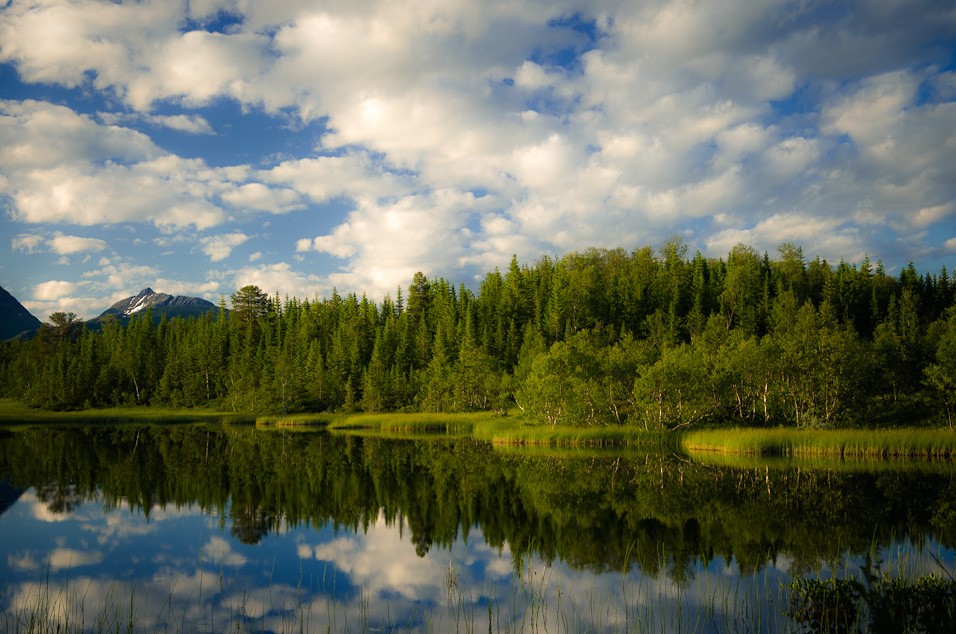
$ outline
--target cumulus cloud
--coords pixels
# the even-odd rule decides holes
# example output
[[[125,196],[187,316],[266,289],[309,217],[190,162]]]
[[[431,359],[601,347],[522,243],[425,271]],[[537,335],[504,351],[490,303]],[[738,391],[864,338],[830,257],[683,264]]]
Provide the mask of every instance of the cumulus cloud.
[[[406,285],[418,270],[434,272],[449,268],[462,268],[469,256],[471,232],[463,228],[468,222],[468,217],[483,209],[487,203],[470,193],[453,190],[439,190],[423,196],[412,195],[393,200],[359,199],[357,208],[332,233],[298,240],[295,245],[298,252],[312,250],[351,261],[350,271],[330,274],[329,281],[340,288],[363,289],[373,297],[380,297],[394,292],[397,286]]]
[[[247,562],[247,558],[243,555],[233,551],[231,544],[221,537],[213,537],[203,546],[202,551],[203,560],[208,563],[218,566],[241,567]]]
[[[58,233],[48,241],[48,245],[55,254],[67,255],[89,251],[97,252],[105,249],[107,245],[105,241],[97,238],[84,237],[65,235]]]
[[[161,226],[209,228],[223,221],[227,215],[213,203],[216,195],[235,186],[229,170],[208,168],[202,160],[182,158],[164,153],[142,134],[131,129],[99,125],[88,116],[79,114],[65,107],[34,101],[22,102],[0,101],[0,140],[8,150],[0,158],[0,168],[6,173],[6,189],[14,204],[12,214],[15,220],[36,224],[66,222],[85,226],[132,221],[148,222]]]
[[[261,183],[248,183],[222,194],[222,200],[234,208],[258,211],[266,211],[274,213],[284,213],[302,207],[299,194],[290,189],[282,188],[271,188]]]
[[[34,299],[42,301],[54,301],[70,295],[79,288],[79,284],[67,281],[61,281],[51,280],[37,285],[34,289],[33,295]]]
[[[233,233],[206,237],[201,239],[202,249],[212,262],[217,262],[226,259],[231,253],[234,247],[244,244],[250,238],[246,234],[235,232],[237,233]]]
[[[20,234],[15,236],[11,242],[12,247],[17,251],[21,251],[29,253],[33,253],[45,242],[45,238],[42,236],[34,234]]]
[[[278,293],[283,296],[306,298],[331,294],[332,287],[327,279],[313,274],[307,274],[296,271],[291,265],[285,262],[279,262],[272,264],[261,264],[253,266],[246,266],[226,274],[232,279],[232,289],[238,289],[248,285],[258,286],[264,293],[271,294]]]
[[[297,215],[297,235],[283,237],[295,260],[270,247],[282,264],[250,266],[230,274],[288,294],[332,288],[388,293],[418,270],[467,279],[518,254],[525,259],[594,245],[610,247],[655,244],[677,232],[714,255],[740,240],[760,246],[783,235],[827,256],[939,249],[956,216],[956,188],[946,166],[956,163],[956,79],[947,65],[956,22],[951,3],[931,0],[819,7],[750,0],[702,3],[668,1],[590,5],[570,2],[341,2],[221,3],[217,2],[109,4],[87,0],[46,0],[40,3],[11,2],[0,16],[0,61],[13,64],[22,80],[83,88],[109,101],[97,120],[68,107],[33,101],[0,101],[0,187],[14,222],[42,225],[150,224],[168,233],[217,229],[216,235],[169,243],[169,250],[197,247],[215,263],[228,257],[240,235],[266,241],[269,231],[249,228],[265,214]],[[205,106],[226,101],[293,126],[319,128],[311,151],[292,150],[216,168],[200,157],[174,154],[133,127],[156,126],[205,136],[223,129]],[[17,230],[11,246],[26,255],[53,248],[42,229]],[[317,272],[303,268],[326,260],[310,253],[330,256],[338,268]],[[235,18],[226,28],[213,28],[222,10]],[[348,211],[343,217],[329,217],[330,202]]]
[[[195,114],[160,115],[141,113],[118,113],[100,112],[97,118],[109,125],[118,125],[134,123],[143,121],[153,125],[191,134],[202,135],[212,135],[216,133],[207,119],[201,115]]]
[[[56,548],[51,553],[48,560],[51,570],[56,571],[81,567],[99,564],[103,561],[104,556],[102,552],[90,550],[85,550],[81,551],[68,548]]]

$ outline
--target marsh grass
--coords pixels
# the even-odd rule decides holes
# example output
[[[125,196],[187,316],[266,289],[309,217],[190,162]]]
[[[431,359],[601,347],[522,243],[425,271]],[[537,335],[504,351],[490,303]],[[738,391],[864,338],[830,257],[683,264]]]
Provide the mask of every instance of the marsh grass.
[[[330,424],[329,429],[335,431],[356,431],[403,432],[469,434],[476,425],[493,418],[494,414],[486,412],[465,413],[374,413],[343,415]]]
[[[946,429],[905,428],[881,430],[818,430],[777,428],[771,429],[730,428],[689,431],[682,438],[682,445],[687,452],[697,456],[704,451],[746,455],[800,457],[878,458],[914,458],[952,460],[956,458],[956,432]]]
[[[257,427],[272,427],[293,429],[304,428],[328,427],[333,424],[342,417],[342,415],[321,413],[314,414],[308,413],[298,413],[296,414],[262,415],[255,418],[255,423]]]
[[[75,424],[94,425],[106,423],[115,424],[137,423],[166,424],[197,423],[196,422],[252,424],[256,421],[255,415],[246,415],[208,409],[183,409],[140,407],[124,407],[93,409],[74,411],[54,411],[33,409],[13,399],[0,399],[0,422],[6,425],[25,424]]]
[[[676,444],[677,436],[673,434],[649,432],[634,428],[620,427],[552,427],[502,420],[488,425],[476,426],[472,433],[475,438],[499,445],[544,446],[601,447],[668,447]]]

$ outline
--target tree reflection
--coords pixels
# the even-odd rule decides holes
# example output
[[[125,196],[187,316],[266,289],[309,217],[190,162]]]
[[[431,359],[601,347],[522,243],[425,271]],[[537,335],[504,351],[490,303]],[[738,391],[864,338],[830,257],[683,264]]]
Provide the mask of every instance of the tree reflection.
[[[408,528],[417,555],[423,556],[436,546],[447,547],[477,526],[489,546],[509,549],[517,566],[527,553],[597,572],[624,570],[636,565],[649,574],[664,575],[679,587],[691,582],[696,564],[734,560],[745,575],[785,555],[794,574],[818,569],[821,563],[838,561],[847,549],[856,554],[901,538],[921,543],[929,534],[950,548],[956,534],[956,468],[941,465],[927,471],[882,469],[873,472],[769,466],[709,467],[676,455],[612,453],[503,453],[475,440],[407,441],[335,437],[322,432],[264,432],[251,427],[218,426],[134,427],[24,430],[0,439],[0,474],[15,490],[33,487],[52,513],[68,513],[98,492],[108,505],[126,504],[148,515],[154,506],[195,504],[230,521],[230,533],[243,544],[257,544],[282,525],[332,525],[361,530],[380,519]]]
[[[77,490],[76,486],[71,484],[62,484],[58,482],[50,482],[36,487],[36,496],[39,501],[45,504],[49,512],[58,515],[63,515],[72,513],[78,506],[84,502],[84,497]]]

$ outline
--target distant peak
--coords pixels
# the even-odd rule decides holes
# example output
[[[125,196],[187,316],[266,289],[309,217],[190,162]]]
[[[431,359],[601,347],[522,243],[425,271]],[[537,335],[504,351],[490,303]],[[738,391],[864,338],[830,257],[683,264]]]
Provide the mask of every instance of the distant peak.
[[[146,288],[139,292],[137,296],[137,297],[141,297],[155,294],[155,292],[150,287],[146,287]]]

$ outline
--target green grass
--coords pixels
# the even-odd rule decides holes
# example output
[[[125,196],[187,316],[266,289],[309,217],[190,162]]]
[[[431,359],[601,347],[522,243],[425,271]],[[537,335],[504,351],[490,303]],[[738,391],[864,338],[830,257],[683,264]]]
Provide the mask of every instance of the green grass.
[[[690,431],[682,436],[682,445],[687,452],[696,455],[706,452],[717,452],[744,455],[801,457],[888,458],[956,459],[956,432],[943,428],[906,428],[882,430],[831,430],[733,428]]]
[[[519,446],[590,447],[658,446],[676,443],[676,436],[671,434],[648,432],[634,428],[622,427],[561,427],[553,428],[533,422],[530,418],[512,414],[503,416],[488,412],[447,414],[439,413],[413,413],[357,414],[338,418],[328,427],[332,431],[391,437],[442,433],[447,435],[468,436],[497,445]]]
[[[260,415],[255,418],[255,425],[262,427],[268,427],[291,428],[296,429],[303,428],[326,427],[332,424],[337,420],[341,418],[341,415],[326,413],[297,413],[294,414]]]
[[[504,416],[488,412],[454,413],[366,413],[352,414],[302,413],[267,415],[243,414],[207,409],[167,409],[147,407],[108,408],[60,412],[33,409],[12,399],[0,399],[0,424],[93,424],[110,423],[169,424],[207,422],[257,425],[263,428],[308,429],[323,427],[336,432],[394,437],[429,436],[436,434],[470,436],[496,445],[570,447],[652,447],[681,448],[696,456],[717,453],[758,456],[857,458],[903,458],[956,460],[956,432],[945,428],[926,428],[819,430],[784,428],[740,428],[695,430],[684,432],[648,432],[636,427],[550,427],[513,411]]]
[[[497,418],[474,428],[472,433],[475,438],[499,445],[605,447],[636,446],[664,446],[673,443],[677,438],[672,434],[649,432],[633,427],[553,427],[533,423],[522,417]]]
[[[142,407],[124,407],[89,409],[77,411],[52,411],[31,408],[13,399],[0,399],[0,423],[5,424],[73,423],[80,424],[119,423],[161,423],[166,424],[200,422],[255,423],[256,416],[209,409],[185,409]]]

